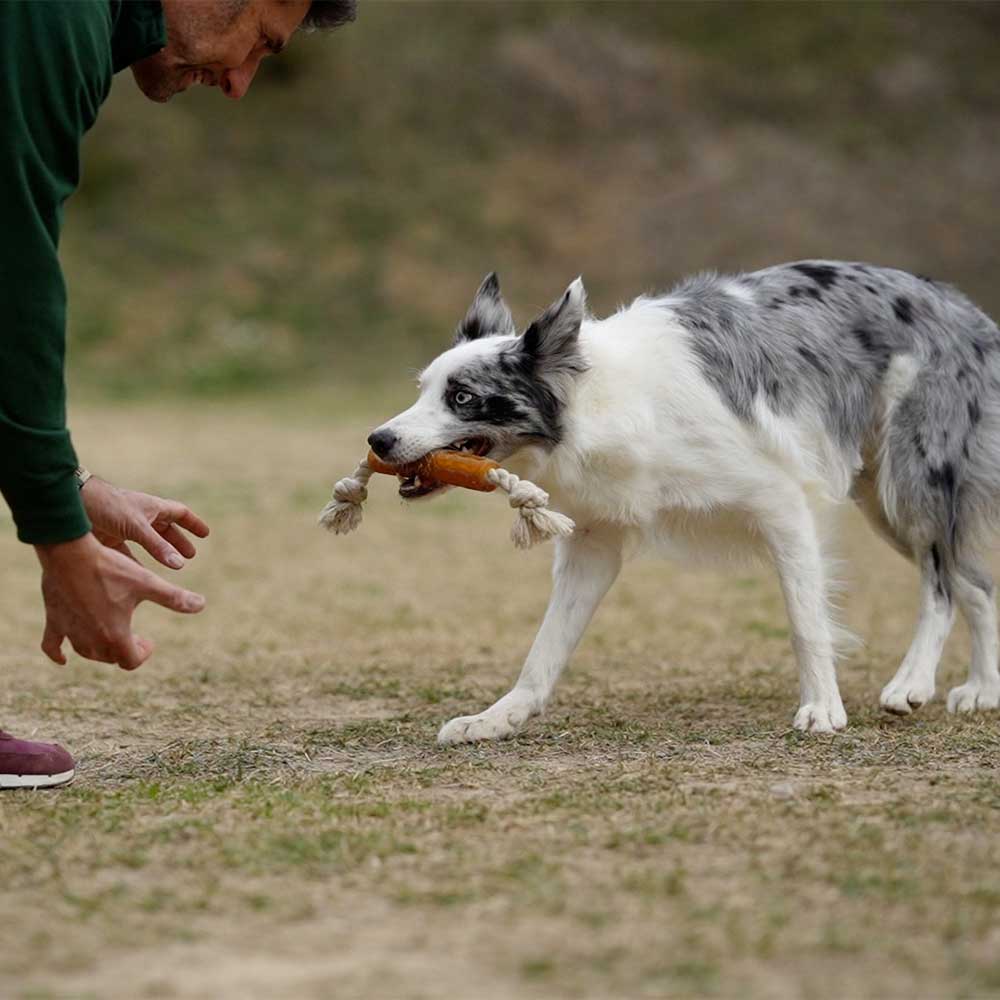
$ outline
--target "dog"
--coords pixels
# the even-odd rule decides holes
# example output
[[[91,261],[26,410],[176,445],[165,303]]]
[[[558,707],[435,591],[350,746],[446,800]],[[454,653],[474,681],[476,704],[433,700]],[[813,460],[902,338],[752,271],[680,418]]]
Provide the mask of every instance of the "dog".
[[[483,281],[449,348],[422,372],[416,403],[372,432],[368,442],[378,456],[394,464],[413,461],[436,449],[453,448],[488,456],[550,491],[552,506],[573,518],[577,530],[555,544],[552,597],[514,688],[481,713],[448,721],[437,736],[442,745],[508,737],[544,709],[565,666],[630,549],[768,556],[778,571],[791,628],[800,692],[794,729],[829,734],[848,723],[835,672],[839,632],[831,604],[832,563],[821,542],[822,514],[832,504],[853,500],[878,534],[919,568],[922,595],[916,633],[899,669],[881,693],[881,706],[906,715],[934,697],[936,669],[958,607],[972,631],[969,679],[947,695],[950,712],[996,709],[1000,700],[997,621],[993,581],[982,558],[982,545],[1000,513],[1000,338],[996,324],[955,288],[925,277],[861,263],[809,260],[736,275],[700,274],[663,295],[643,295],[602,321],[589,316],[580,278],[519,334],[494,273]],[[405,499],[434,495],[442,486],[409,478],[399,485]]]

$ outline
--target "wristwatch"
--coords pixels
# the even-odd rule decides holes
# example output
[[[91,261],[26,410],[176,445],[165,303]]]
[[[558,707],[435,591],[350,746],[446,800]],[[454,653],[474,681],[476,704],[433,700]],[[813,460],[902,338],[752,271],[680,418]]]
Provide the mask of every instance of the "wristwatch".
[[[82,490],[83,486],[87,483],[92,476],[92,473],[85,468],[81,466],[76,469],[74,474],[77,482],[78,488]]]

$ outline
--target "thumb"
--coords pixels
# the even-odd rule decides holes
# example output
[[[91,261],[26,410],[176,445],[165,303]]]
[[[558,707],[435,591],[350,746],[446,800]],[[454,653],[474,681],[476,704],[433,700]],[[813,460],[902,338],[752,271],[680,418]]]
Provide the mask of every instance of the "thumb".
[[[140,636],[134,636],[135,643],[143,662],[151,655],[155,647],[153,641],[144,638]]]
[[[42,651],[54,662],[61,665],[65,665],[67,661],[65,656],[62,651],[62,644],[65,637],[46,620],[44,632],[41,644]]]
[[[144,585],[140,592],[140,600],[148,600],[174,611],[188,614],[201,612],[205,605],[205,598],[201,595],[170,583],[147,571],[145,575]]]
[[[135,670],[145,662],[153,652],[153,643],[135,634],[130,634],[124,638],[116,651],[116,661],[121,668],[128,671]]]

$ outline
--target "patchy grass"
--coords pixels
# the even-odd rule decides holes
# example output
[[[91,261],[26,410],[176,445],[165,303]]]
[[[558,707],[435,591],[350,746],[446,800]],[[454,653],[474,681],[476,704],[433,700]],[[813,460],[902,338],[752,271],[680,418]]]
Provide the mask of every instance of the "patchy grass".
[[[203,617],[184,620],[143,608],[142,625],[160,644],[153,661],[133,676],[77,661],[60,671],[35,652],[39,629],[34,560],[4,531],[5,613],[0,625],[4,725],[62,740],[79,755],[79,780],[61,792],[6,794],[0,802],[0,920],[5,928],[0,974],[5,996],[175,996],[482,995],[982,996],[1000,992],[997,719],[950,719],[938,701],[910,720],[882,717],[875,700],[908,641],[916,586],[906,566],[849,518],[844,548],[856,570],[844,613],[869,644],[840,671],[852,727],[837,738],[806,738],[790,730],[796,683],[775,582],[769,572],[691,572],[652,562],[630,565],[598,616],[547,716],[506,743],[442,750],[433,741],[442,720],[484,707],[510,683],[544,608],[548,553],[516,553],[507,542],[508,511],[496,498],[453,494],[448,517],[425,507],[400,508],[389,482],[376,482],[363,530],[346,540],[326,537],[312,523],[333,478],[352,465],[366,426],[408,393],[387,389],[350,416],[317,396],[211,408],[82,409],[75,436],[91,468],[153,489],[191,495],[214,525],[213,535],[185,575],[211,599]],[[942,668],[942,690],[961,679],[968,642],[958,635]]]

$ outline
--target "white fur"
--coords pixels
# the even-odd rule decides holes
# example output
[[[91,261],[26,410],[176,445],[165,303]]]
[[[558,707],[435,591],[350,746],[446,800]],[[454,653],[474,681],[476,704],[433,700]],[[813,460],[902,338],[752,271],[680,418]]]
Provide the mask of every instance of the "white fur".
[[[488,358],[495,354],[497,340],[514,340],[514,337],[471,341],[460,344],[433,361],[421,374],[418,383],[420,394],[414,405],[382,426],[383,429],[400,434],[400,444],[393,456],[393,461],[402,464],[421,458],[431,450],[441,445],[443,433],[450,423],[450,416],[441,402],[448,373],[456,367],[479,358]]]
[[[822,551],[817,524],[823,506],[845,499],[862,458],[842,453],[818,421],[796,420],[772,412],[763,396],[756,401],[754,425],[738,420],[703,377],[681,325],[672,319],[669,300],[641,298],[604,321],[583,319],[578,342],[590,369],[573,379],[563,415],[563,438],[555,448],[525,447],[505,460],[504,465],[550,492],[553,507],[571,516],[579,526],[573,536],[556,542],[553,592],[545,618],[514,688],[484,713],[450,720],[438,733],[442,744],[508,737],[547,705],[559,676],[596,609],[617,576],[625,552],[655,549],[674,554],[770,555],[779,573],[791,623],[800,676],[800,704],[792,722],[798,730],[826,733],[847,725],[834,670],[835,627],[830,610],[831,571]],[[491,337],[460,344],[434,361],[421,376],[421,395],[415,405],[383,426],[400,436],[395,461],[414,459],[440,444],[455,420],[442,401],[448,376],[473,359],[487,362],[510,337]]]

